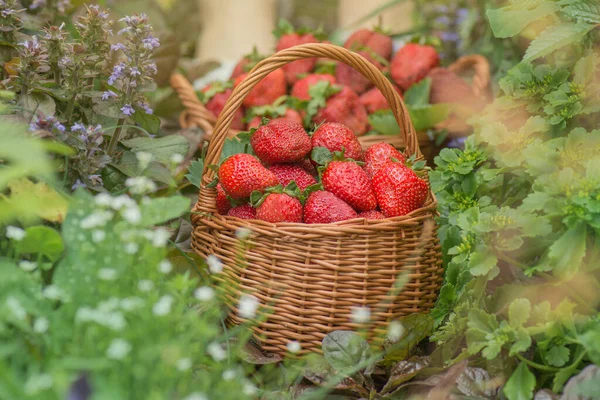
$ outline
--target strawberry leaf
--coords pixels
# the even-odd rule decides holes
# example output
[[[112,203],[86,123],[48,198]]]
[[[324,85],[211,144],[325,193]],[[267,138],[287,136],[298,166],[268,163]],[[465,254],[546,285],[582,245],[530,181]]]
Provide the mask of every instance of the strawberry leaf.
[[[311,153],[311,159],[316,163],[320,165],[325,165],[330,162],[333,158],[333,156],[331,152],[327,148],[323,147],[314,147]]]
[[[200,91],[196,93],[201,102],[205,104],[217,94],[225,91],[228,89],[233,88],[233,82],[231,81],[221,82],[223,81],[215,81],[210,83],[206,91]]]
[[[326,106],[327,99],[333,95],[341,91],[341,86],[333,85],[328,81],[320,81],[310,86],[308,91],[310,96],[310,100],[306,106],[306,115],[304,119],[304,125],[308,126],[314,117],[320,109]]]
[[[272,32],[275,37],[279,39],[280,38],[284,35],[289,34],[295,33],[295,30],[293,26],[289,21],[284,18],[281,18],[278,23],[276,29]]]
[[[269,193],[264,193],[264,194],[259,191],[253,191],[250,196],[249,201],[252,206],[256,208],[256,207],[260,206],[268,194]]]

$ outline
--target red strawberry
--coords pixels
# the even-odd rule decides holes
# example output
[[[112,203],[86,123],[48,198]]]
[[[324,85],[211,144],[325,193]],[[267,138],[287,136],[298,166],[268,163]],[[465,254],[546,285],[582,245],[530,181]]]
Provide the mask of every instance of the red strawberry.
[[[237,206],[230,209],[226,215],[236,217],[242,219],[256,219],[256,212],[257,212],[255,208],[248,204]]]
[[[213,82],[202,89],[203,97],[202,101],[203,101],[207,110],[208,110],[217,118],[223,109],[232,92],[231,83]],[[235,112],[231,128],[239,130],[244,129],[244,125],[243,120],[244,112],[241,107]]]
[[[360,95],[359,100],[366,109],[369,114],[373,113],[379,110],[386,109],[391,109],[387,101],[380,90],[375,87]],[[394,85],[394,89],[397,91],[400,96],[402,96],[401,90]]]
[[[350,128],[340,123],[326,122],[321,125],[313,134],[311,139],[312,147],[325,147],[332,153],[344,150],[344,156],[358,161],[362,160],[362,147],[356,136]]]
[[[251,155],[242,153],[234,155],[226,159],[221,165],[218,172],[219,181],[226,192],[234,199],[239,199],[249,197],[254,190],[262,192],[267,188],[278,184],[278,180],[276,176],[262,165],[258,159]]]
[[[307,33],[295,32],[293,26],[286,21],[281,21],[278,25],[278,27],[274,33],[279,38],[276,46],[276,51],[280,51],[295,46],[308,43],[318,43],[319,41],[313,34]],[[292,85],[299,79],[298,75],[308,73],[313,70],[316,62],[316,58],[310,58],[306,59],[298,60],[285,65],[282,67],[285,74],[285,78],[288,84]]]
[[[352,34],[344,44],[344,47],[356,52],[364,57],[373,64],[380,70],[384,67],[384,62],[390,59],[392,51],[392,41],[390,37],[378,32],[371,31],[367,29],[360,29]],[[371,81],[353,68],[343,63],[339,63],[336,69],[336,78],[339,83],[346,85],[353,89],[358,94],[362,93],[374,85]]]
[[[400,163],[405,163],[406,160],[404,155],[390,144],[386,143],[378,143],[369,147],[365,152],[364,157],[365,163],[364,168],[370,179],[379,171],[379,169],[389,162],[393,158],[397,159]]]
[[[375,210],[370,210],[372,211],[367,211],[361,212],[358,214],[358,218],[364,218],[368,220],[381,220],[386,218],[384,214],[379,211]]]
[[[243,105],[247,107],[261,106],[271,104],[277,100],[280,97],[286,94],[286,83],[284,73],[282,69],[277,69],[269,74],[259,82],[253,88],[243,101]],[[234,86],[238,85],[246,78],[247,74],[245,73],[237,77],[234,82]]]
[[[314,177],[303,168],[301,166],[293,164],[278,164],[267,168],[279,179],[279,183],[285,188],[290,182],[294,181],[300,190],[305,190],[309,186],[316,184],[317,182]]]
[[[295,83],[292,88],[291,92],[291,96],[295,97],[302,100],[310,100],[309,88],[316,83],[320,81],[328,81],[331,85],[335,84],[335,78],[333,75],[325,74],[311,74],[302,78]]]
[[[365,133],[368,125],[367,113],[364,107],[360,102],[358,96],[353,90],[346,86],[344,86],[341,91],[333,95],[327,99],[325,107],[319,110],[313,119],[314,124],[320,124],[324,122],[336,122],[341,123],[347,126],[357,135],[361,135]]]
[[[259,127],[253,134],[250,140],[253,149],[255,153],[261,161],[268,165],[282,163],[293,163],[301,161],[308,155],[311,150],[311,140],[301,124],[285,118],[278,118],[271,121],[267,124]]]
[[[426,77],[430,70],[439,65],[439,57],[435,49],[431,46],[409,43],[400,49],[394,56],[390,66],[391,76],[398,86],[404,90],[406,90],[414,84]]]
[[[332,193],[325,191],[316,191],[309,195],[304,206],[304,222],[308,224],[323,223],[332,223],[357,218],[357,214],[352,207],[336,196]]]
[[[322,175],[322,182],[325,189],[334,194],[358,211],[365,211],[374,210],[377,206],[377,200],[370,180],[365,171],[359,165],[352,161],[332,161],[327,166]]]
[[[216,186],[217,192],[217,198],[216,202],[218,213],[222,215],[226,215],[231,208],[231,204],[229,200],[225,191],[220,183]]]
[[[286,109],[285,114],[281,118],[287,119],[298,123],[302,125],[302,118],[299,113],[295,110],[291,109]],[[246,129],[257,128],[259,127],[262,121],[263,116],[254,116],[248,123]]]
[[[387,217],[392,217],[405,215],[421,207],[424,203],[428,194],[428,187],[427,182],[417,176],[413,170],[399,163],[389,162],[380,169],[374,176],[372,181],[374,190],[380,207],[383,213]]]
[[[246,55],[237,63],[232,72],[230,79],[234,79],[243,74],[248,72],[260,61],[265,57],[260,55],[255,47],[251,53]]]
[[[270,193],[265,199],[256,209],[256,219],[274,223],[283,222],[290,222],[301,223],[303,216],[303,207],[301,203],[298,199],[283,193]]]

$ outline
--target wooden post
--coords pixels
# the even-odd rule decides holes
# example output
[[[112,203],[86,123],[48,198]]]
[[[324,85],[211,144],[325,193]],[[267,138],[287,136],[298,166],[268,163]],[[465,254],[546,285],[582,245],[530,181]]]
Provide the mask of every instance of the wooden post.
[[[345,29],[366,15],[370,12],[388,2],[390,0],[339,0],[339,24],[340,28]],[[383,28],[392,30],[394,32],[404,30],[408,30],[412,25],[412,15],[413,5],[412,1],[405,1],[390,8],[381,14]],[[370,28],[378,24],[378,17],[376,16],[356,27],[348,28],[352,31],[360,27]]]

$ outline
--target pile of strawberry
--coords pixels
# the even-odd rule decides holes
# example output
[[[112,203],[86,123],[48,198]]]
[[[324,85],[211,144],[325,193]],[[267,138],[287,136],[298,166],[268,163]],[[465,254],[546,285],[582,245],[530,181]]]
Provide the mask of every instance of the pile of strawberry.
[[[235,114],[231,128],[238,130],[247,130],[258,126],[263,117],[272,118],[287,118],[301,124],[306,128],[325,122],[337,122],[347,126],[359,136],[371,130],[368,115],[390,108],[382,93],[366,78],[352,68],[344,64],[325,59],[310,58],[296,61],[272,72],[254,87]],[[344,44],[345,47],[362,55],[386,75],[400,95],[416,83],[425,78],[430,71],[439,64],[439,58],[434,47],[409,43],[393,54],[391,37],[378,30],[360,29],[353,33]],[[222,110],[234,87],[244,80],[249,70],[264,58],[255,51],[239,60],[228,82],[213,82],[199,92],[199,98],[216,118]],[[318,35],[307,31],[295,31],[290,24],[282,21],[275,33],[278,39],[276,47],[277,51],[303,44],[320,42]]]
[[[343,124],[332,122],[324,123],[309,135],[300,123],[286,118],[277,118],[263,123],[251,133],[250,142],[254,155],[242,153],[231,156],[223,161],[218,168],[217,195],[217,209],[220,214],[245,219],[256,219],[276,223],[280,222],[307,223],[330,223],[357,218],[376,219],[405,215],[421,207],[428,196],[428,184],[407,166],[406,156],[387,143],[374,144],[364,152],[354,132]]]

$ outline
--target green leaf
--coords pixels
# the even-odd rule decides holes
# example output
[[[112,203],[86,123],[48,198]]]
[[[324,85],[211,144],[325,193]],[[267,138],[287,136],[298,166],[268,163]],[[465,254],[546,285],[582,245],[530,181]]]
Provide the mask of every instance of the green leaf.
[[[431,78],[426,78],[410,87],[404,94],[404,101],[407,106],[423,106],[429,104],[431,87],[432,82]]]
[[[199,160],[192,161],[188,169],[188,173],[185,176],[191,184],[200,189],[200,187],[202,176],[204,165],[204,160],[198,159]]]
[[[373,357],[372,352],[366,340],[356,333],[351,331],[333,331],[326,336],[322,341],[322,349],[324,357],[334,369],[343,374],[347,374],[354,370],[360,365],[366,365],[366,361]]]
[[[590,359],[596,364],[600,365],[600,331],[596,330],[589,330],[589,331],[580,336],[579,340],[586,350]]]
[[[16,250],[22,254],[39,254],[48,258],[52,262],[58,260],[61,256],[64,250],[64,244],[59,232],[52,228],[45,226],[35,226],[25,229],[26,235],[24,239],[17,243]]]
[[[407,359],[416,346],[425,338],[429,336],[433,332],[434,322],[433,318],[428,314],[415,313],[399,318],[398,320],[402,325],[404,329],[404,335],[395,343],[386,349],[385,363],[388,364],[394,361],[399,361]]]
[[[152,135],[157,134],[161,123],[160,118],[153,114],[149,114],[139,107],[135,107],[135,111],[132,117],[135,122],[142,128]]]
[[[569,361],[570,353],[569,349],[567,347],[560,345],[562,346],[554,346],[546,353],[545,358],[546,361],[549,365],[557,367],[562,367]]]
[[[252,148],[247,140],[240,140],[237,136],[232,138],[226,138],[224,144],[222,152],[221,151],[220,161],[222,161],[229,157],[233,155],[242,153],[249,154],[254,154]]]
[[[471,255],[468,266],[470,271],[472,275],[477,276],[482,276],[487,274],[494,269],[497,265],[497,258],[492,252],[488,251],[477,251]]]
[[[536,7],[532,9],[523,9],[523,7],[515,7],[514,4],[509,6],[496,9],[487,9],[487,16],[493,32],[494,36],[498,38],[506,38],[514,36],[518,34],[522,31],[531,23],[549,15],[561,9],[557,3],[550,1],[544,1]]]
[[[531,373],[524,362],[521,362],[504,386],[503,391],[508,400],[531,400],[533,397],[533,393],[536,383],[536,379],[533,373]]]
[[[370,124],[374,130],[381,134],[388,135],[396,135],[400,134],[400,129],[396,120],[391,110],[379,110],[369,115],[368,118]]]
[[[587,85],[593,78],[597,70],[598,64],[598,57],[593,51],[581,58],[576,64],[574,68],[574,74],[573,81],[580,85]],[[600,8],[600,4],[598,7]]]
[[[190,201],[187,197],[179,196],[171,196],[173,197],[154,198],[140,204],[140,211],[142,216],[141,225],[147,227],[160,224],[179,217],[184,213],[190,209]]]
[[[561,275],[564,275],[576,273],[586,252],[587,225],[583,222],[580,222],[568,230],[557,240],[551,246],[548,253],[548,257],[552,264],[555,272]]]
[[[581,21],[593,24],[600,24],[600,3],[597,2],[597,0],[564,0],[560,3],[567,6],[562,9],[563,12],[572,17]]]
[[[530,316],[531,310],[531,304],[529,300],[525,298],[521,298],[515,300],[510,304],[508,313],[509,319],[509,323],[513,328],[521,327],[527,322]]]
[[[44,93],[36,92],[28,94],[21,94],[19,101],[19,107],[20,107],[32,113],[41,113],[46,116],[51,116],[55,115],[56,105],[53,99],[48,95]]]
[[[422,105],[409,107],[409,113],[415,129],[417,131],[422,131],[431,128],[445,120],[450,115],[450,108],[447,104],[443,104],[430,105]]]
[[[123,113],[121,111],[119,107],[115,102],[111,101],[104,101],[99,98],[98,97],[92,107],[93,111],[98,114],[112,119],[119,119],[123,117]]]
[[[171,184],[173,180],[170,170],[163,165],[153,160],[146,169],[142,170],[134,153],[126,151],[121,158],[118,163],[111,163],[110,165],[122,173],[129,177],[134,177],[142,175],[147,177],[155,181],[167,184]]]
[[[588,24],[563,24],[549,27],[540,34],[532,41],[525,54],[523,60],[529,62],[539,58],[544,57],[563,47],[573,43],[579,42],[586,34],[594,28],[594,25]]]
[[[325,165],[329,163],[333,158],[333,156],[331,152],[325,147],[314,147],[311,152],[311,159],[315,162],[320,165]]]
[[[180,135],[171,135],[159,138],[139,137],[128,140],[122,142],[125,146],[130,148],[133,153],[142,152],[147,152],[153,155],[153,159],[167,165],[171,163],[171,157],[175,154],[186,155],[189,149],[189,143],[187,139]]]

